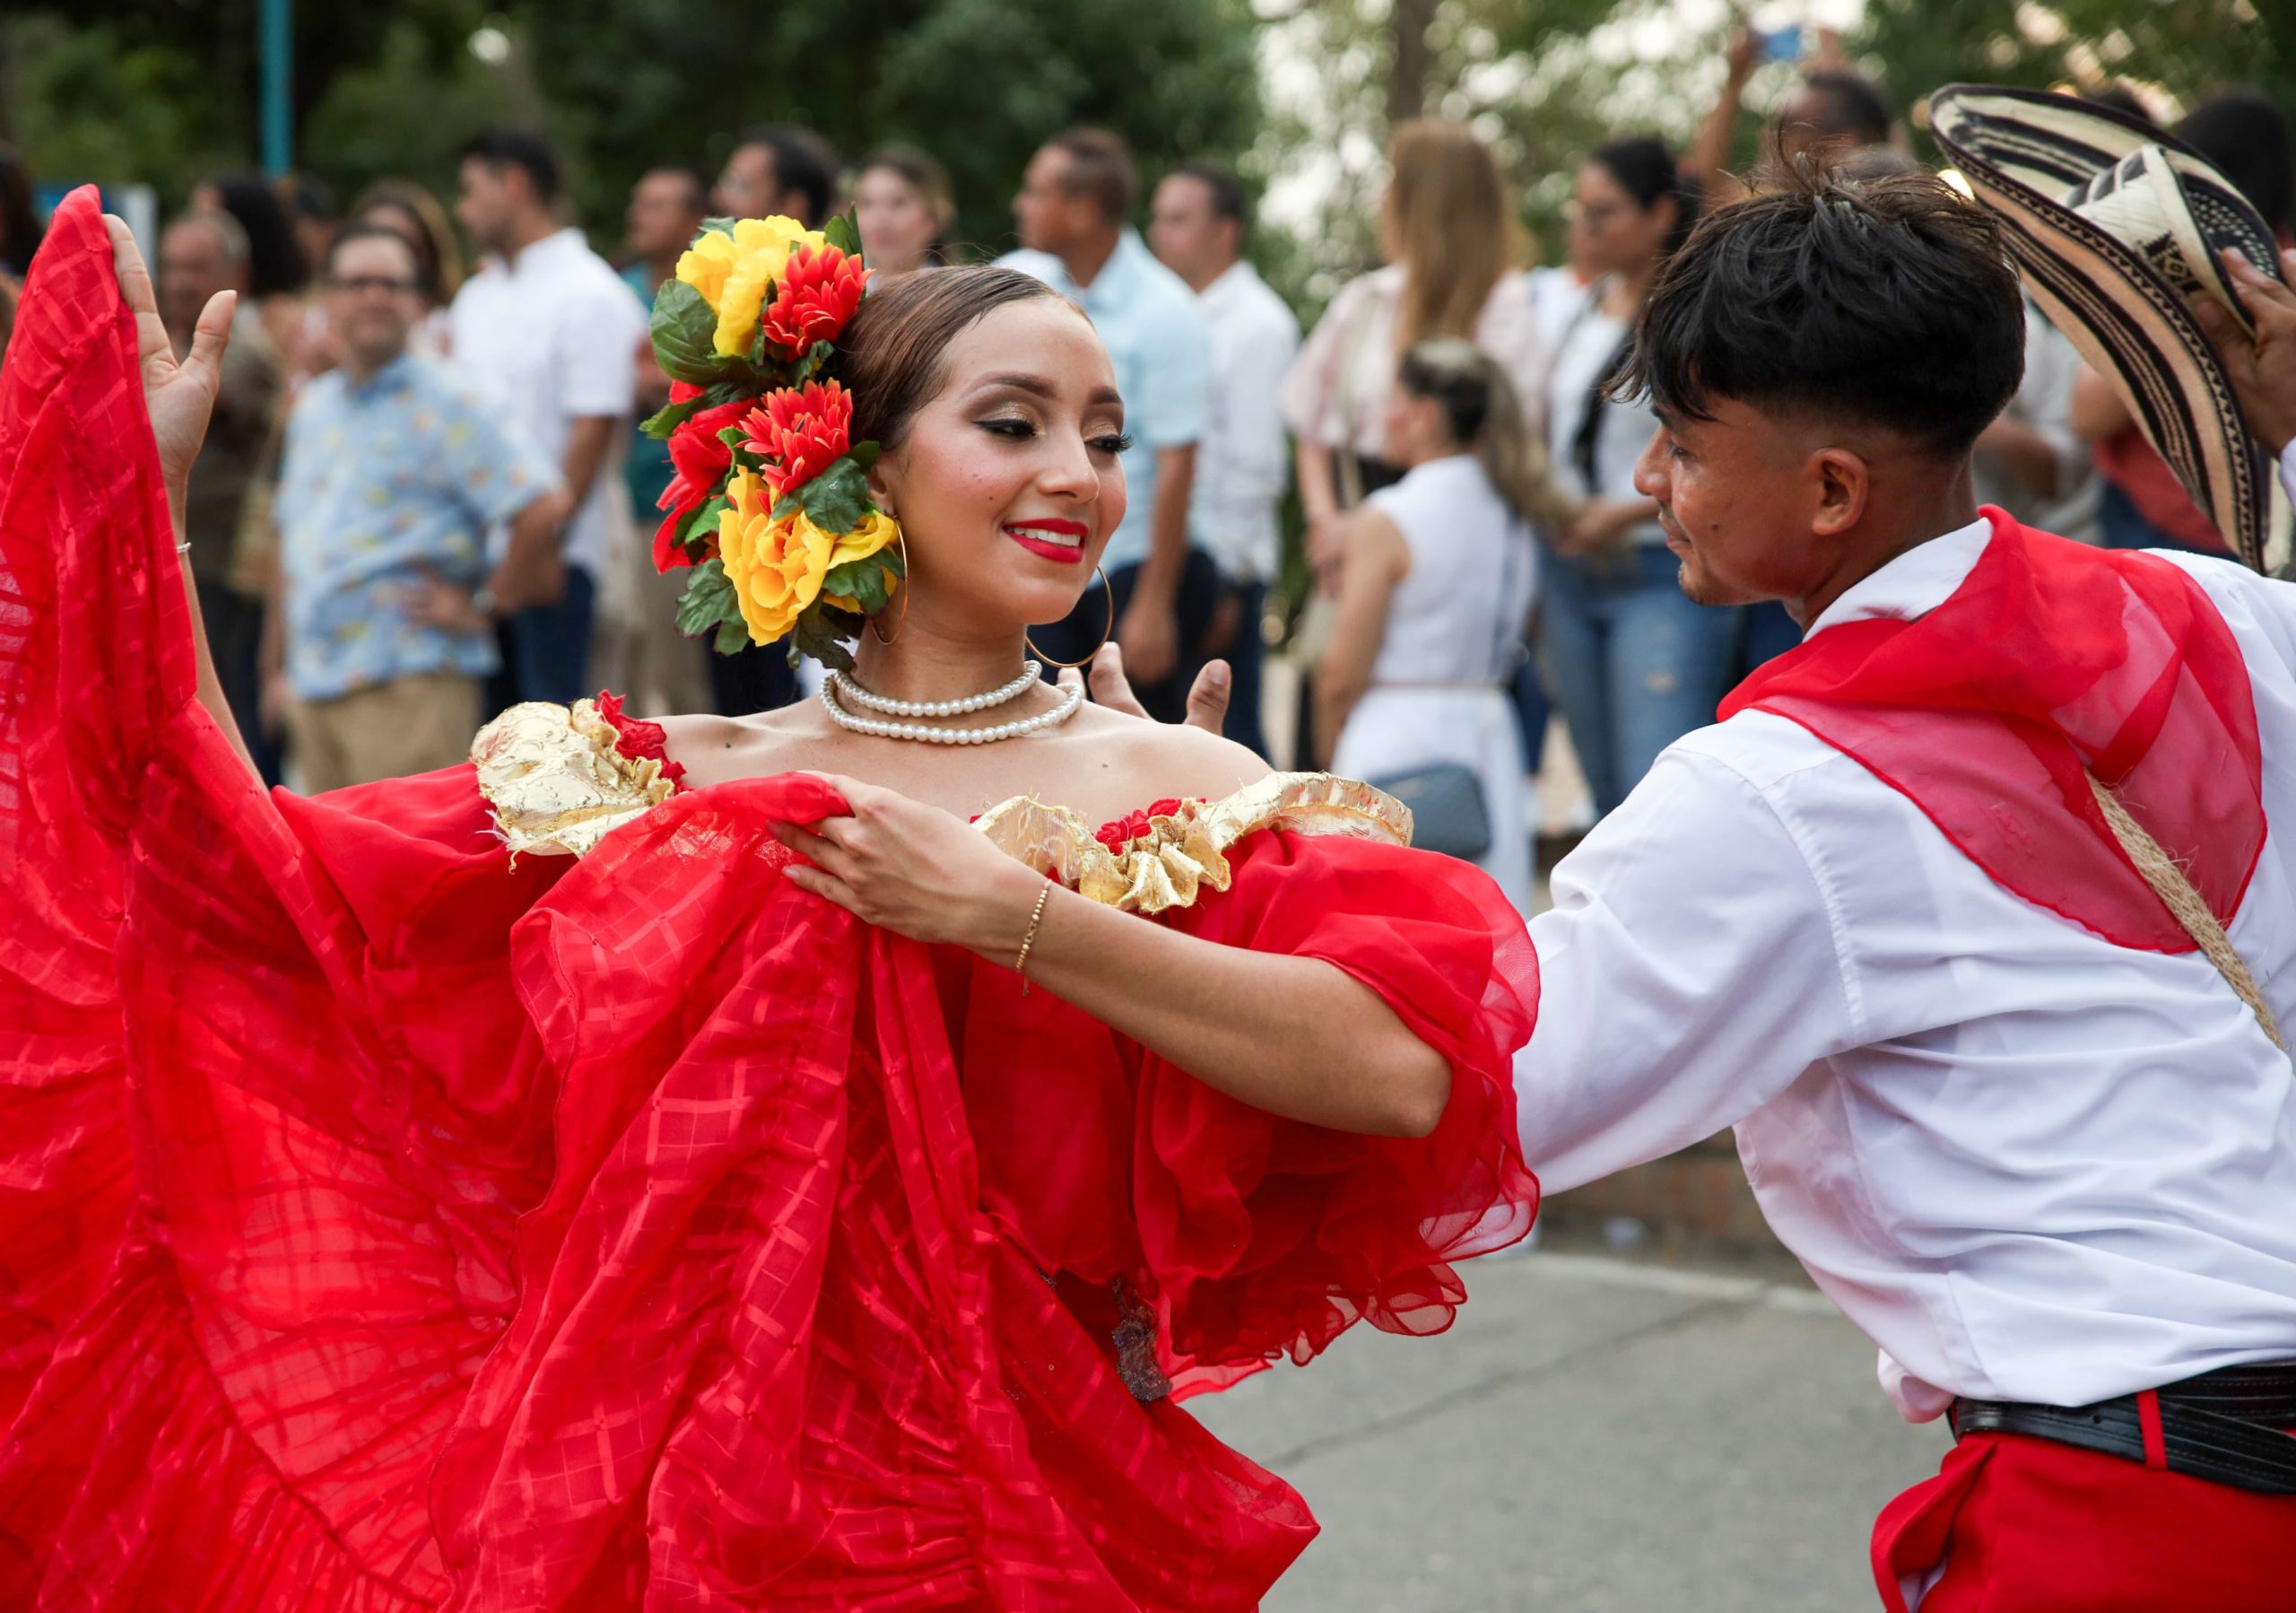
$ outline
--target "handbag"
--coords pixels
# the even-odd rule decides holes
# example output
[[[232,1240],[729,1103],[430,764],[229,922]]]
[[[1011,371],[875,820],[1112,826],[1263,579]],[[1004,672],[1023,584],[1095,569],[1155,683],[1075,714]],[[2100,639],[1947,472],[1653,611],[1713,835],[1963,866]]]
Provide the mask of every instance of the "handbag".
[[[1479,859],[1492,848],[1493,833],[1481,777],[1474,769],[1459,763],[1440,763],[1399,774],[1365,780],[1407,806],[1413,814],[1413,846],[1465,860]]]
[[[1366,780],[1413,810],[1413,846],[1469,861],[1482,858],[1494,844],[1494,832],[1481,775],[1474,768],[1458,762],[1440,762]],[[1494,593],[1500,614],[1494,622],[1494,661],[1506,661],[1519,653],[1519,644],[1503,615],[1518,555],[1509,550]],[[1492,687],[1513,668],[1493,673]]]

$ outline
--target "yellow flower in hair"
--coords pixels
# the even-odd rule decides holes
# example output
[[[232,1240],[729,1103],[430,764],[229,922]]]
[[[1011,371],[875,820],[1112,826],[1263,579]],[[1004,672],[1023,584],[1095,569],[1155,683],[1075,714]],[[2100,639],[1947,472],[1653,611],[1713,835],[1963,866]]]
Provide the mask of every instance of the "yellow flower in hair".
[[[827,243],[820,231],[808,231],[787,216],[736,220],[730,236],[714,230],[704,232],[679,260],[676,278],[693,287],[718,315],[713,346],[719,356],[735,357],[747,353],[754,338],[767,287],[783,275],[790,251],[801,243],[819,248]]]
[[[770,514],[775,497],[759,476],[744,468],[735,470],[726,491],[730,507],[720,515],[719,555],[752,641],[762,645],[787,635],[800,615],[821,597],[824,577],[839,566],[873,555],[891,545],[899,533],[895,523],[881,511],[873,510],[854,531],[837,535],[822,530],[800,510],[777,521]]]

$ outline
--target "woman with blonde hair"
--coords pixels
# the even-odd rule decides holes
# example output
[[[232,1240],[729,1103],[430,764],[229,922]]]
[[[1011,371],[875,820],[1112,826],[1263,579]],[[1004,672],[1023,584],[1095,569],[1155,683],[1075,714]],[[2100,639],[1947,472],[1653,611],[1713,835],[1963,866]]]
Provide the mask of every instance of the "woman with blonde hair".
[[[1390,178],[1379,208],[1382,267],[1344,286],[1303,345],[1284,381],[1280,401],[1296,443],[1299,488],[1309,530],[1310,557],[1324,572],[1336,561],[1335,538],[1341,517],[1367,493],[1398,480],[1405,469],[1387,458],[1384,422],[1399,359],[1416,342],[1434,336],[1465,337],[1493,358],[1519,397],[1535,397],[1544,353],[1528,284],[1513,268],[1516,219],[1492,151],[1464,124],[1422,118],[1399,125],[1388,144]]]
[[[1375,492],[1342,522],[1337,615],[1315,680],[1318,753],[1397,795],[1419,814],[1418,843],[1475,861],[1523,911],[1529,910],[1531,875],[1526,770],[1520,736],[1505,693],[1521,658],[1522,634],[1534,599],[1538,555],[1526,522],[1555,514],[1542,453],[1526,424],[1518,394],[1499,362],[1464,338],[1422,339],[1402,354],[1382,423],[1385,457],[1405,469],[1400,481]]]

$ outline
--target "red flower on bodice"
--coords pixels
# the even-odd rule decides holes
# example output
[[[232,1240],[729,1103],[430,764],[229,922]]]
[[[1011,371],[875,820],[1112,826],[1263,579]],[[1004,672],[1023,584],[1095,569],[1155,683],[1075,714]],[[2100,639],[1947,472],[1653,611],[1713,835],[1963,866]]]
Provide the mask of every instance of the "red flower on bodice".
[[[680,789],[686,771],[682,764],[665,757],[666,733],[661,724],[624,715],[622,696],[601,690],[594,702],[600,719],[614,729],[618,737],[615,748],[618,754],[632,760],[651,759],[661,763],[661,776]]]

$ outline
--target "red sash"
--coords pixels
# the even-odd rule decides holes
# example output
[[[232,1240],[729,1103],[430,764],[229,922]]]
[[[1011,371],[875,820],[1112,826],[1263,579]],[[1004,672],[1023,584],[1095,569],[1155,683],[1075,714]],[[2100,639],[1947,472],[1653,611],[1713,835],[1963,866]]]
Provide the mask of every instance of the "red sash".
[[[1754,673],[1722,703],[1723,719],[1753,707],[1799,723],[1906,796],[1998,885],[2123,946],[2174,954],[2195,946],[2118,845],[2082,774],[2093,772],[2181,865],[2219,920],[2230,923],[2244,895],[2265,841],[2260,749],[2248,673],[2233,634],[2199,586],[2171,562],[2143,554],[2096,550],[2024,527],[1988,506],[1993,536],[1969,577],[1944,603],[1913,621],[1866,619],[1831,627]]]

